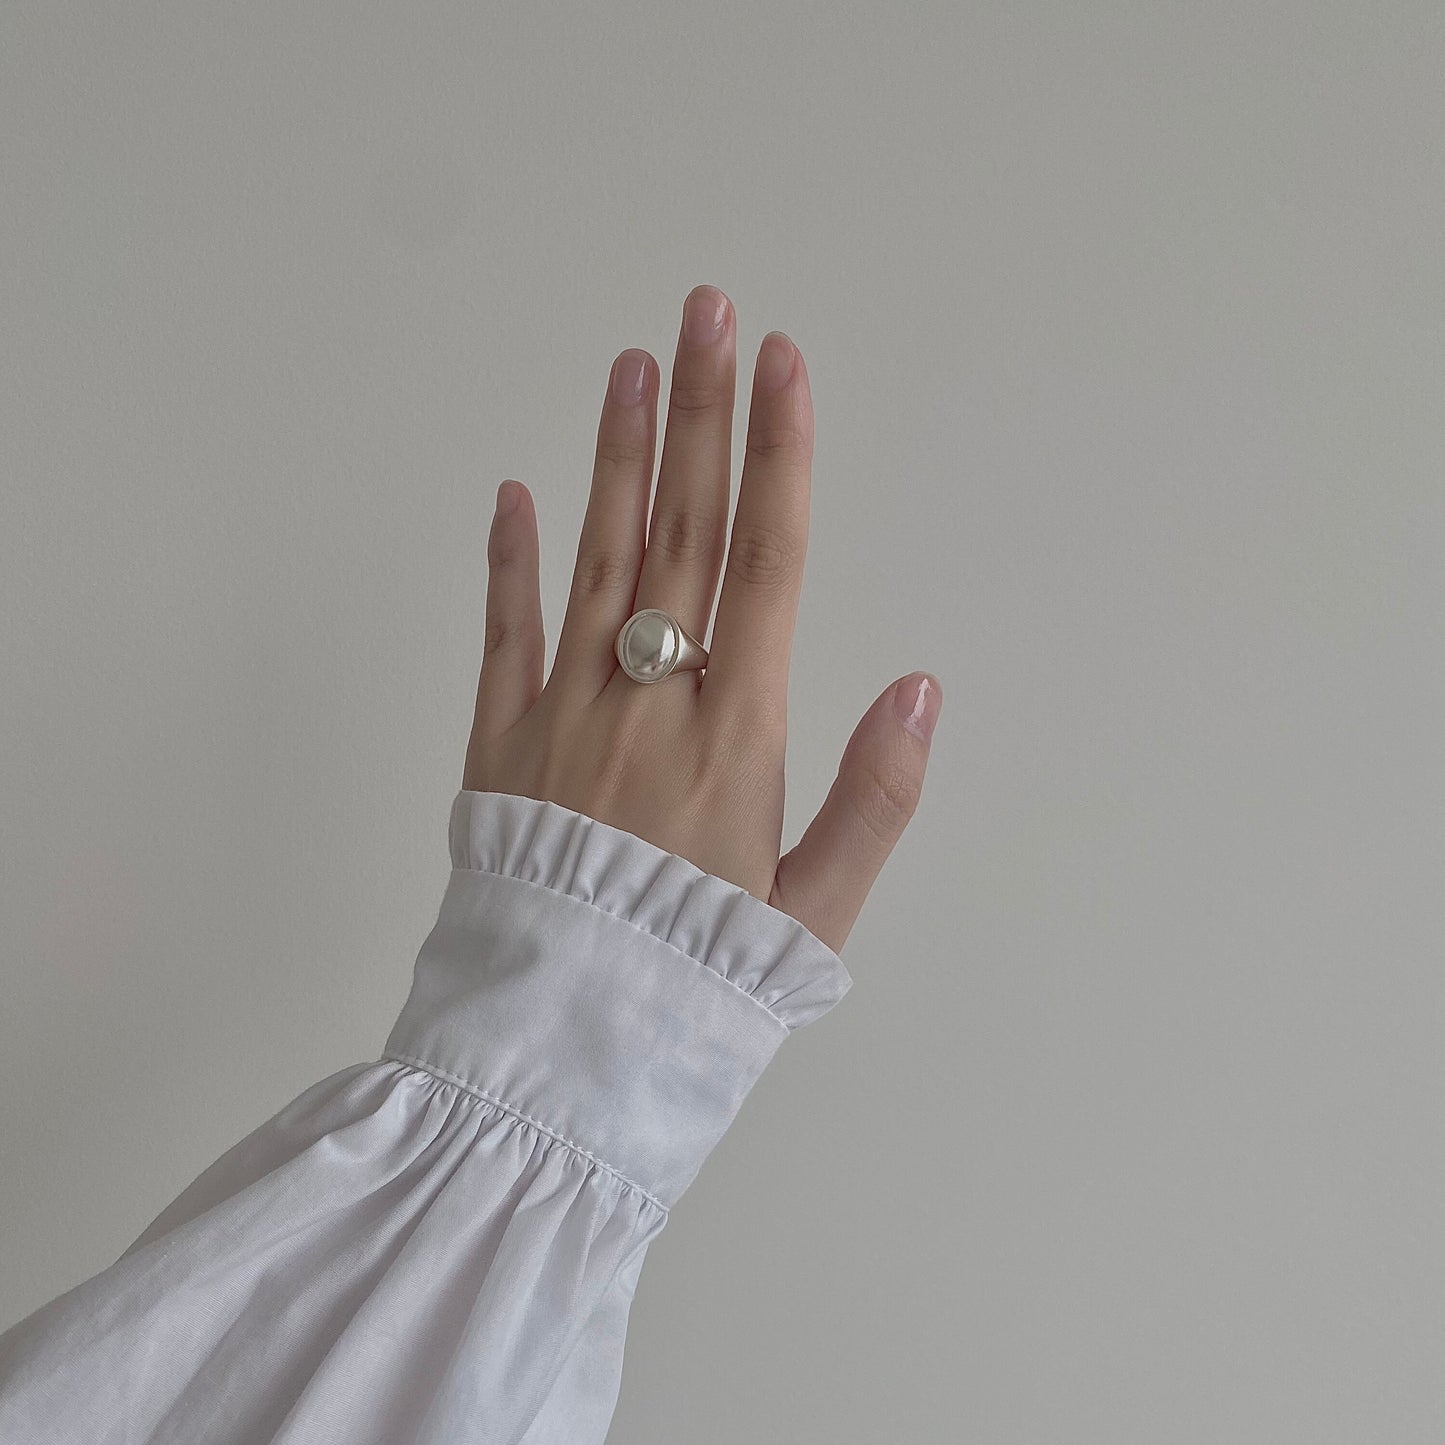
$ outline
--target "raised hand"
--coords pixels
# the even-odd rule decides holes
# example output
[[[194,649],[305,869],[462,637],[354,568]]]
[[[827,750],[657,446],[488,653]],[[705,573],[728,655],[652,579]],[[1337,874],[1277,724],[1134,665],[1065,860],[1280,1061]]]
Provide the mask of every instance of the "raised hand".
[[[545,683],[537,518],[529,490],[515,479],[502,482],[490,534],[483,656],[461,787],[548,799],[642,837],[788,912],[833,949],[840,949],[884,863],[916,810],[942,694],[936,677],[917,671],[891,683],[871,704],[849,739],[829,795],[795,847],[781,855],[789,665],[808,536],[814,421],[807,372],[798,348],[780,331],[765,336],[756,361],[738,503],[728,534],[736,363],[736,314],[722,291],[701,285],[685,301],[655,495],[651,497],[660,370],[648,352],[628,349],[615,359],[601,413],[591,487],[556,657]],[[617,634],[634,610],[664,608],[710,649],[708,666],[644,685],[626,675],[613,652]],[[705,641],[721,571],[722,585],[710,644]]]

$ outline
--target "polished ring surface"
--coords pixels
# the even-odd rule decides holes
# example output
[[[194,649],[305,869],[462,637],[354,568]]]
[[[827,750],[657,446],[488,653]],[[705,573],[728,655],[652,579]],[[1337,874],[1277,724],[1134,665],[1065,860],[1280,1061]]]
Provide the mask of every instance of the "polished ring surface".
[[[614,653],[624,672],[635,681],[649,683],[660,681],[676,672],[706,668],[708,657],[707,650],[685,630],[671,613],[661,609],[643,609],[633,613],[618,632]]]

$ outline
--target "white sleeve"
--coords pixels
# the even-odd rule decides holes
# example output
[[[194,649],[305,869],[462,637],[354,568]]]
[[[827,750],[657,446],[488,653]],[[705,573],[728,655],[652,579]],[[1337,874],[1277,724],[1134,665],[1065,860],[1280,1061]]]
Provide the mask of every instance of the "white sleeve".
[[[839,957],[800,923],[737,886],[639,837],[553,803],[504,793],[461,791],[451,805],[451,871],[436,923],[418,954],[409,995],[378,1059],[354,1064],[314,1084],[205,1169],[111,1265],[0,1334],[0,1441],[68,1445],[332,1445],[598,1445],[615,1409],[629,1308],[646,1250],[783,1039],[836,1004],[852,983]]]

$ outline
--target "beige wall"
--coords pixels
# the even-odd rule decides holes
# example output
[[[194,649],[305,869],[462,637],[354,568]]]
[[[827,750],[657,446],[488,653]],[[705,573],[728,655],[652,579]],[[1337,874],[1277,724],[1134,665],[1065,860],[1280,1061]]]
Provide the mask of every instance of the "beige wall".
[[[207,1162],[315,1079],[380,1050],[439,899],[479,655],[486,527],[496,482],[519,476],[539,501],[549,643],[560,623],[609,361],[634,344],[670,365],[682,295],[699,281],[723,286],[740,313],[740,375],[767,329],[788,330],[806,354],[818,418],[812,537],[794,654],[788,844],[820,803],[852,725],[883,685],[915,666],[935,671],[948,695],[921,808],[845,948],[854,992],[781,1054],[653,1250],[637,1301],[614,1438],[624,1442],[1340,1442],[1426,1440],[1442,1426],[1445,1305],[1442,1071],[1445,383],[1445,13],[1436,2],[691,5],[6,4],[0,11],[0,912],[5,998],[0,1028],[0,1328],[107,1265]]]

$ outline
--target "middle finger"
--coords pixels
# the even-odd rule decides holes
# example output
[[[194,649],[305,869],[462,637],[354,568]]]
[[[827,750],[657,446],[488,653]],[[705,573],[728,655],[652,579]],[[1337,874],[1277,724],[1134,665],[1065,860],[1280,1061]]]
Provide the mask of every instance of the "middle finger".
[[[690,293],[685,303],[673,371],[663,448],[635,609],[656,607],[671,611],[691,634],[704,642],[725,549],[731,474],[731,443],[736,380],[736,341],[733,309],[726,295],[713,286],[699,286]]]

